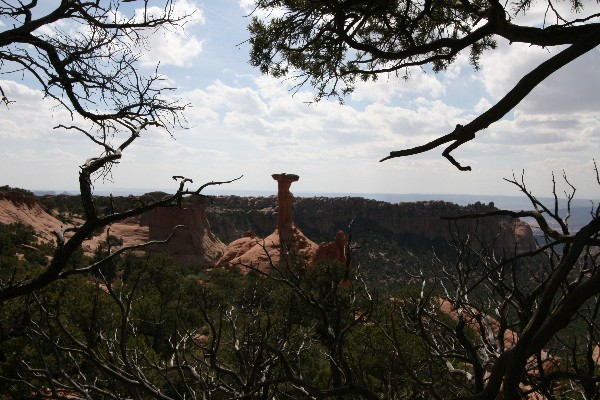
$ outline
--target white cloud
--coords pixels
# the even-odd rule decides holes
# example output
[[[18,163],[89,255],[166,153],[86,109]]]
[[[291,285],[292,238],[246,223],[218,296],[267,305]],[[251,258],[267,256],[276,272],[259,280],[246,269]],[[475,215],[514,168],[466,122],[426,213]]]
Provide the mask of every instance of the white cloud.
[[[486,163],[502,162],[505,166],[519,170],[525,170],[535,193],[549,195],[550,172],[565,169],[574,182],[578,180],[578,194],[584,197],[597,197],[598,193],[587,183],[581,183],[590,173],[589,164],[593,158],[597,157],[600,133],[600,120],[597,111],[600,106],[600,82],[597,78],[597,66],[600,62],[600,51],[595,49],[554,73],[534,89],[511,113],[478,134],[477,138],[461,150],[470,157],[486,155]],[[487,93],[474,108],[480,114],[508,93],[521,78],[544,61],[558,53],[561,49],[546,49],[514,43],[500,42],[498,50],[487,52],[482,58],[482,69],[478,75]],[[526,15],[530,23],[535,17],[543,19],[543,13],[536,9]]]
[[[44,151],[43,154],[47,159],[48,162],[57,162],[58,160],[67,161],[75,163],[80,163],[82,159],[82,155],[72,153],[61,148],[51,148]],[[39,157],[40,153],[36,153],[36,157]]]
[[[545,114],[535,114],[516,110],[510,119],[505,119],[495,123],[486,130],[481,131],[478,135],[482,142],[493,146],[497,145],[510,146],[514,152],[524,151],[529,153],[546,151],[558,154],[569,152],[578,152],[582,154],[591,154],[596,147],[600,133],[600,118],[593,113],[582,112]]]
[[[238,2],[239,6],[243,11],[245,15],[249,15],[254,16],[260,19],[267,20],[273,18],[281,17],[284,13],[284,9],[280,7],[281,8],[272,8],[267,10],[263,9],[256,9],[256,5],[254,0],[239,0]]]
[[[78,167],[83,161],[81,156],[61,148],[51,147],[44,149],[34,142],[29,142],[29,148],[17,148],[12,151],[0,151],[0,182],[12,186],[33,189],[48,189],[57,188],[68,189],[76,187]]]
[[[175,130],[175,140],[156,128],[148,130],[127,150],[120,165],[114,169],[112,178],[115,184],[127,187],[171,188],[170,175],[185,175],[197,180],[227,179],[244,174],[248,176],[235,187],[253,189],[271,189],[270,174],[274,172],[293,172],[301,175],[302,184],[295,190],[357,192],[397,192],[498,193],[500,185],[512,169],[524,169],[537,179],[547,181],[546,174],[551,167],[569,166],[578,172],[584,170],[597,146],[599,119],[588,114],[574,115],[567,113],[548,118],[543,115],[516,112],[513,119],[504,120],[482,132],[477,139],[462,146],[454,154],[459,162],[475,167],[469,174],[458,172],[441,155],[443,147],[417,156],[392,160],[382,163],[376,162],[391,151],[413,147],[450,132],[456,124],[471,119],[473,111],[450,106],[442,100],[419,97],[406,101],[403,105],[375,103],[359,108],[327,101],[309,105],[303,102],[313,98],[310,92],[299,92],[294,96],[268,79],[260,76],[255,87],[236,87],[217,80],[207,87],[180,93],[184,101],[192,103],[188,115],[190,130]],[[60,149],[74,155],[73,164],[60,170],[75,181],[76,166],[85,158],[95,154],[96,148],[82,150],[51,146],[52,152],[44,153],[44,158],[55,157],[67,162],[70,158],[60,154]],[[8,160],[11,154],[33,162],[34,158],[8,149],[3,156]],[[553,165],[545,165],[552,158],[569,160]],[[22,90],[33,97],[40,92]],[[44,186],[39,183],[28,187],[39,188]],[[539,189],[546,192],[546,187],[540,184]],[[27,181],[34,182],[30,173]],[[483,108],[485,99],[478,102]]]
[[[191,61],[202,52],[202,42],[194,37],[188,37],[177,32],[167,31],[163,33],[162,40],[158,34],[156,34],[149,38],[148,51],[143,52],[140,58],[140,60],[144,66],[153,66],[159,63],[162,65],[172,65],[182,67],[187,67],[191,66]]]
[[[212,107],[217,108],[223,108],[233,110],[237,113],[245,114],[258,115],[267,112],[267,106],[255,91],[248,87],[238,88],[226,85],[219,81],[217,81],[206,89],[211,95],[212,103]]]
[[[306,104],[313,98],[310,92],[302,91],[292,95],[282,87],[278,87],[271,78],[259,77],[256,81],[258,86],[256,91],[249,88],[235,88],[218,81],[203,91],[194,91],[192,95],[185,95],[186,99],[197,99],[196,103],[192,100],[192,105],[203,109],[209,106],[223,116],[219,126],[219,137],[230,137],[231,153],[242,152],[241,156],[232,156],[236,159],[241,159],[252,153],[263,163],[306,161],[312,163],[345,162],[349,160],[374,162],[396,148],[422,144],[428,138],[433,138],[446,133],[459,121],[465,119],[460,109],[448,106],[439,100],[429,101],[421,97],[411,104],[411,109],[375,103],[359,110],[347,105],[341,105],[334,101],[324,100],[318,103]],[[198,130],[203,130],[201,121],[196,121]],[[240,146],[240,141],[246,144]]]
[[[473,67],[470,64],[469,58],[469,54],[466,50],[458,54],[454,62],[448,66],[447,70],[440,74],[443,75],[445,81],[454,81],[458,79],[464,79],[465,70],[472,70]]]
[[[427,73],[421,69],[415,68],[411,69],[407,79],[397,75],[381,76],[375,81],[357,81],[355,91],[351,94],[351,99],[357,101],[377,102],[378,103],[388,104],[395,99],[410,95],[421,95],[435,98],[445,94],[445,89],[442,83],[434,73]]]
[[[57,101],[50,98],[44,98],[42,92],[13,81],[0,80],[0,84],[6,96],[11,103],[7,106],[3,105],[0,106],[0,125],[3,127],[0,130],[0,137],[7,138],[16,138],[24,140],[31,140],[38,139],[44,136],[52,138],[53,128],[61,123],[71,125],[72,122],[70,113],[60,106]]]
[[[255,7],[255,1],[253,0],[239,0],[239,6],[247,13],[249,13],[253,11]]]
[[[599,49],[594,49],[551,75],[534,89],[522,102],[518,108],[528,112],[545,113],[588,111],[594,111],[600,108],[600,97],[596,95],[600,90],[600,82],[597,78],[597,67],[600,63],[600,53]],[[515,43],[510,45],[502,41],[497,50],[485,53],[481,60],[482,70],[479,76],[489,95],[497,101],[508,93],[518,82],[522,78],[545,60],[558,53],[561,49],[546,49]]]
[[[478,134],[476,139],[462,146],[453,153],[459,162],[474,167],[470,173],[459,172],[441,156],[443,146],[427,153],[378,163],[379,159],[392,151],[418,146],[452,131],[456,124],[467,122],[496,102],[526,73],[550,55],[538,49],[501,43],[499,50],[486,53],[482,60],[483,70],[472,79],[467,56],[461,56],[447,72],[436,74],[416,69],[409,81],[383,78],[373,83],[360,83],[354,95],[343,105],[327,100],[308,106],[314,95],[307,87],[293,95],[289,90],[293,82],[273,79],[248,70],[238,50],[232,58],[229,45],[248,35],[242,30],[248,21],[229,12],[232,3],[250,9],[252,1],[230,0],[229,4],[214,3],[216,18],[203,25],[203,15],[192,30],[176,31],[175,44],[167,45],[164,31],[151,36],[150,45],[160,47],[148,55],[148,60],[179,65],[191,65],[201,48],[184,49],[192,38],[204,45],[207,61],[193,70],[168,70],[173,86],[185,84],[187,88],[174,94],[191,105],[187,113],[189,130],[176,129],[172,138],[160,130],[149,129],[125,152],[122,161],[113,171],[114,184],[122,187],[173,188],[172,175],[184,175],[199,181],[229,179],[244,174],[246,178],[224,189],[276,189],[269,174],[276,172],[293,172],[302,176],[292,191],[359,192],[483,193],[519,194],[501,179],[525,168],[536,194],[547,194],[550,186],[550,171],[563,168],[576,180],[581,174],[589,178],[591,158],[597,156],[600,133],[596,74],[597,55],[585,58],[564,76],[553,75],[547,87],[540,86],[513,113]],[[47,133],[62,110],[49,106],[39,93],[13,82],[12,94],[23,108],[0,109],[2,126],[11,128],[0,130],[0,184],[16,177],[23,180],[21,186],[36,188],[54,186],[62,189],[77,181],[77,166],[86,158],[97,155],[98,149],[74,132]],[[594,192],[582,185],[581,196]],[[46,163],[52,158],[60,160],[53,165]],[[183,82],[183,74],[193,76]],[[189,0],[186,5],[198,7]]]
[[[506,9],[512,14],[512,22],[524,26],[528,26],[547,27],[554,24],[562,25],[565,22],[561,19],[583,19],[590,15],[597,14],[600,10],[600,5],[596,2],[581,3],[583,6],[579,13],[574,12],[571,1],[565,1],[552,3],[551,8],[545,2],[529,2],[529,8],[515,16],[516,9],[514,6]]]
[[[492,105],[487,98],[481,98],[474,108],[474,111],[478,113],[482,113],[488,110]]]
[[[203,46],[202,41],[190,33],[190,29],[193,25],[205,23],[205,17],[201,8],[193,2],[186,0],[176,0],[171,7],[173,11],[170,16],[175,19],[180,18],[184,18],[180,23],[173,26],[164,26],[159,29],[147,32],[146,35],[145,45],[146,49],[141,52],[140,59],[143,65],[150,66],[154,66],[158,64],[185,67],[191,66],[191,62],[195,58],[202,52]],[[135,20],[142,20],[146,12],[149,16],[159,17],[164,15],[164,9],[157,6],[145,8],[136,9]]]

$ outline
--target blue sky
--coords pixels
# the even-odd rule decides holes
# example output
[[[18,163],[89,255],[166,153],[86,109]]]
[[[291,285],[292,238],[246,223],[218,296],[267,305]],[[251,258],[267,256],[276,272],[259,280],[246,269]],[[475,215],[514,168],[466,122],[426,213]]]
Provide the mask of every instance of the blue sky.
[[[244,178],[220,190],[276,190],[270,174],[284,172],[299,174],[301,180],[293,185],[293,192],[388,193],[435,193],[519,195],[517,189],[502,179],[524,171],[529,188],[541,197],[551,194],[553,170],[561,193],[565,187],[561,184],[563,169],[576,187],[578,198],[600,198],[600,189],[593,171],[593,158],[599,158],[600,110],[598,69],[600,54],[598,48],[549,78],[502,121],[480,133],[478,138],[453,153],[461,163],[473,166],[472,172],[459,172],[441,156],[442,148],[422,155],[378,163],[389,151],[415,146],[451,131],[457,123],[466,123],[503,96],[527,72],[557,51],[499,42],[499,50],[483,55],[480,71],[474,71],[464,53],[446,73],[436,75],[425,70],[413,70],[408,81],[383,76],[377,82],[361,83],[343,106],[334,99],[308,105],[313,97],[309,87],[291,93],[293,83],[263,76],[248,64],[247,26],[251,0],[229,0],[211,1],[175,0],[179,9],[196,12],[183,31],[164,31],[151,34],[139,69],[149,74],[160,61],[160,72],[178,89],[175,95],[191,105],[186,113],[188,128],[175,130],[173,138],[158,130],[148,131],[125,152],[122,160],[107,180],[95,182],[97,190],[146,189],[174,189],[172,175],[183,175],[200,182],[231,179],[243,174]],[[2,75],[2,86],[15,103],[0,109],[0,184],[46,190],[76,190],[78,168],[85,160],[98,155],[100,150],[82,136],[51,128],[70,119],[67,113],[42,97],[37,86],[20,76]],[[540,22],[545,9],[534,9],[520,20]],[[122,10],[133,14],[135,1]]]

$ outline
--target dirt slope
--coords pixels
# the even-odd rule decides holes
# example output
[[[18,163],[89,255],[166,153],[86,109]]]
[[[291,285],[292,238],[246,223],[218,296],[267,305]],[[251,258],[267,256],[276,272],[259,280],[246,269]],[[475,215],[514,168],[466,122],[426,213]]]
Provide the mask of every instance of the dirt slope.
[[[30,226],[37,232],[40,241],[54,241],[54,236],[53,232],[61,229],[63,223],[45,211],[37,199],[27,195],[15,192],[0,192],[0,223],[6,224],[19,223]]]

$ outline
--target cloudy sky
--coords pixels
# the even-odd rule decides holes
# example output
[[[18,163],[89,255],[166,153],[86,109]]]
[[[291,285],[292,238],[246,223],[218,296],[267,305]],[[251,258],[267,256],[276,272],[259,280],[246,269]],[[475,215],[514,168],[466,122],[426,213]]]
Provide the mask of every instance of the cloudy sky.
[[[360,193],[429,193],[518,195],[517,189],[503,180],[524,171],[529,188],[540,197],[551,194],[553,171],[561,194],[564,189],[562,175],[564,170],[580,198],[600,198],[600,189],[593,171],[593,158],[599,158],[600,116],[600,80],[598,76],[600,52],[597,48],[545,81],[508,116],[453,153],[460,163],[473,166],[472,172],[460,172],[441,156],[442,148],[421,155],[377,162],[391,151],[419,145],[451,131],[457,123],[467,123],[503,96],[524,74],[557,51],[500,42],[498,50],[484,55],[480,71],[474,71],[464,54],[445,74],[434,74],[426,70],[413,70],[408,81],[383,77],[375,83],[361,83],[343,106],[335,100],[309,104],[313,97],[308,86],[293,94],[291,82],[264,77],[248,64],[247,30],[250,0],[176,0],[181,11],[195,10],[194,19],[181,31],[161,31],[151,36],[139,68],[149,75],[160,61],[160,71],[177,89],[177,96],[192,106],[186,112],[188,128],[175,130],[173,138],[161,131],[148,131],[126,151],[109,179],[96,181],[97,190],[148,189],[174,189],[172,175],[184,175],[198,182],[230,179],[244,174],[244,178],[221,190],[276,190],[270,174],[283,172],[299,174],[301,179],[293,186],[293,192]],[[81,135],[51,128],[70,119],[68,114],[47,100],[29,80],[13,75],[3,75],[1,85],[13,103],[0,108],[0,183],[36,190],[76,190],[78,167],[88,158],[99,155],[100,150]],[[541,22],[544,9],[529,14],[524,18]]]

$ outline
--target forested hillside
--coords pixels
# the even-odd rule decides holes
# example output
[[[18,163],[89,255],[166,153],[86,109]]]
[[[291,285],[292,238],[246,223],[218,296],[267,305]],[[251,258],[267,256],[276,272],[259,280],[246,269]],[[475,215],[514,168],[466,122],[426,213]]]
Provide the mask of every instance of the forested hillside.
[[[245,265],[251,272],[242,274],[238,268],[213,268],[209,265],[180,264],[169,257],[169,245],[151,255],[119,254],[123,238],[108,236],[91,256],[80,250],[70,260],[63,279],[25,296],[2,304],[0,318],[0,390],[5,398],[157,398],[161,399],[259,397],[319,398],[323,397],[419,399],[467,397],[480,390],[479,385],[495,364],[489,362],[518,343],[527,314],[520,315],[506,299],[535,292],[536,283],[547,278],[551,262],[540,254],[529,258],[513,258],[516,239],[502,255],[500,241],[483,240],[498,230],[518,227],[505,216],[478,225],[454,221],[437,221],[439,217],[498,212],[492,205],[475,204],[466,208],[443,202],[392,204],[355,198],[298,198],[293,205],[297,224],[316,240],[328,240],[337,225],[351,233],[346,262],[324,261],[307,268],[306,261],[291,254],[268,273]],[[588,398],[545,377],[579,373],[569,381],[576,387],[596,380],[599,352],[597,344],[598,302],[589,302],[572,322],[537,353],[527,358],[527,384],[520,384],[522,392],[565,393],[571,398]],[[244,198],[227,196],[196,203],[183,201],[181,208],[207,211],[196,215],[210,219],[197,227],[224,235],[243,236],[248,228],[266,236],[277,224],[277,198]],[[53,254],[53,244],[41,241],[32,228],[21,223],[0,225],[0,282],[5,285],[44,270]],[[32,204],[75,222],[82,211],[75,197],[55,196],[36,199],[26,192],[4,192],[2,199],[29,209]],[[140,198],[94,198],[99,207],[126,209],[164,195],[157,193]],[[519,238],[530,241],[531,231]],[[576,366],[585,361],[586,369]]]

